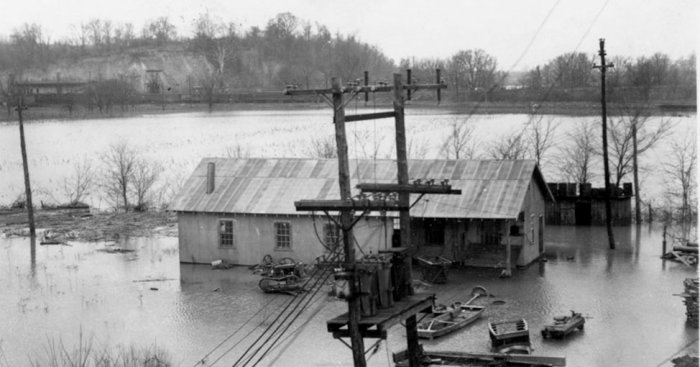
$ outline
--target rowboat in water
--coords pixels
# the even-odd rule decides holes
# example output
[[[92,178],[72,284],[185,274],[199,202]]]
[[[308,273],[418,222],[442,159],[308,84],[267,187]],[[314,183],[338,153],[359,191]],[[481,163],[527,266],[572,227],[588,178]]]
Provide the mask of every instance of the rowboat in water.
[[[528,325],[525,319],[510,320],[495,322],[489,322],[488,327],[493,352],[503,353],[530,354],[530,339]]]
[[[472,297],[466,302],[455,302],[449,307],[439,305],[433,307],[433,311],[431,315],[427,316],[425,320],[418,324],[418,338],[433,339],[447,334],[464,327],[472,323],[479,318],[485,310],[485,306],[470,305],[472,301],[479,297],[487,294],[486,288],[478,286],[472,289]]]
[[[435,315],[424,321],[418,325],[418,334],[419,338],[430,339],[436,338],[462,328],[477,320],[485,310],[486,306],[468,305],[456,305],[450,310],[440,314]]]

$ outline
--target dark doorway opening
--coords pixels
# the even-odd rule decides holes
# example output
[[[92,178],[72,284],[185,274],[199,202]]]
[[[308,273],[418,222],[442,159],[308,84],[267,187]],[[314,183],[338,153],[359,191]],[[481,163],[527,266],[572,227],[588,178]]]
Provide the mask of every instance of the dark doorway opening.
[[[592,222],[591,217],[591,202],[579,202],[581,201],[575,203],[575,221],[576,225],[591,225]]]

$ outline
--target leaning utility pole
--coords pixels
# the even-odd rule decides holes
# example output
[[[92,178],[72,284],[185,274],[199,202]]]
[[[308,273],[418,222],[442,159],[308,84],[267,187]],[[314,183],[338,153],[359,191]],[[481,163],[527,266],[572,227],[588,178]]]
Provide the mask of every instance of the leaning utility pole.
[[[606,86],[605,77],[607,68],[615,66],[612,63],[606,64],[605,59],[606,52],[604,48],[605,44],[605,41],[602,37],[599,41],[599,54],[601,64],[593,67],[601,70],[601,94],[602,116],[602,132],[603,154],[604,166],[605,194],[604,196],[605,200],[606,224],[610,249],[615,249],[615,245],[614,236],[612,228],[612,215],[610,195],[611,194],[610,181],[610,174],[608,156],[607,129],[606,93]]]
[[[23,167],[26,199],[25,204],[27,209],[30,232],[30,237],[33,238],[36,236],[33,208],[31,192],[29,173],[24,133],[22,112],[24,108],[23,102],[23,98],[20,94],[17,98],[18,103],[16,109],[18,114],[20,137],[21,152]]]

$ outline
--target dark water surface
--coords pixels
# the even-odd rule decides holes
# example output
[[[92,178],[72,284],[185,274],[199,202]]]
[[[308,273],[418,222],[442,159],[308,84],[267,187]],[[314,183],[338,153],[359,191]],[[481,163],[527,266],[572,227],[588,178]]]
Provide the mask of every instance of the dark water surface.
[[[108,253],[99,250],[110,247],[103,243],[73,243],[69,246],[37,246],[33,252],[27,238],[0,239],[0,282],[4,284],[0,299],[0,366],[29,365],[29,357],[41,359],[49,340],[60,341],[68,347],[77,344],[80,333],[97,345],[158,345],[169,352],[176,366],[193,366],[229,335],[235,335],[206,358],[211,363],[231,348],[215,365],[230,366],[247,346],[245,341],[236,344],[247,334],[247,342],[270,323],[270,317],[276,315],[290,296],[263,294],[257,287],[258,277],[245,268],[214,271],[207,266],[179,265],[176,238],[130,238],[118,244],[136,251],[127,253]],[[661,230],[644,226],[638,232],[632,227],[616,228],[617,250],[608,250],[604,227],[550,227],[546,229],[547,261],[516,271],[512,279],[498,279],[498,271],[451,270],[448,283],[418,290],[436,293],[441,303],[468,299],[470,290],[477,285],[484,286],[494,296],[477,299],[474,303],[491,305],[482,318],[466,329],[437,340],[424,342],[426,349],[488,351],[487,321],[521,317],[528,321],[535,354],[567,357],[567,366],[647,366],[668,365],[669,358],[680,352],[697,353],[698,330],[686,326],[683,299],[672,295],[683,291],[682,280],[696,275],[696,269],[661,260]],[[319,295],[261,365],[297,366],[353,365],[350,350],[327,333],[324,321],[346,311],[346,303]],[[555,315],[568,313],[572,308],[588,316],[585,331],[573,334],[566,340],[543,340],[538,331]],[[386,366],[389,353],[403,349],[406,334],[400,325],[390,329],[388,346],[383,342],[369,358],[369,366]]]

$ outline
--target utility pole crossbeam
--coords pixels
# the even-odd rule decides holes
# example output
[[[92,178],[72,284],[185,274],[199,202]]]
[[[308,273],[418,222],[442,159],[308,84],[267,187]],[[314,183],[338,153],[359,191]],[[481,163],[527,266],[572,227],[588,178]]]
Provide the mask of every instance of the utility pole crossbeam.
[[[461,190],[454,189],[449,185],[438,185],[416,184],[411,184],[405,185],[389,183],[390,184],[372,183],[363,183],[356,185],[356,188],[360,189],[362,193],[405,193],[428,194],[454,194],[458,195],[462,193]]]
[[[606,53],[605,48],[605,41],[602,37],[599,41],[599,47],[600,65],[594,65],[593,67],[601,71],[601,95],[602,117],[602,134],[603,152],[604,168],[605,190],[605,200],[606,222],[607,231],[609,243],[609,248],[615,250],[615,245],[614,236],[612,228],[612,215],[610,195],[611,195],[609,161],[608,155],[607,126],[606,92],[606,72],[607,68],[611,68],[615,66],[611,63],[606,63],[605,60]]]
[[[398,200],[379,200],[361,199],[357,200],[353,199],[345,200],[302,200],[293,202],[297,211],[339,211],[348,210],[364,212],[365,211],[396,211],[409,209],[408,206],[401,206]]]

